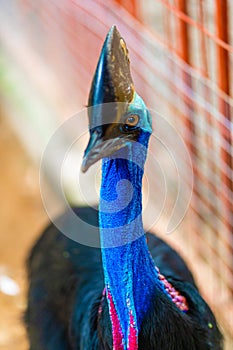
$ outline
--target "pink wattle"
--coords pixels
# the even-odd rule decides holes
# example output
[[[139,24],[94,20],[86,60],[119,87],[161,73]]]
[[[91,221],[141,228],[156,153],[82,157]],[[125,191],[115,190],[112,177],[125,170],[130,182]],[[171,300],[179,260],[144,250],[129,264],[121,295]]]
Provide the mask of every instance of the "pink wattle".
[[[113,344],[113,350],[124,350],[123,341],[123,335],[119,320],[115,307],[110,291],[107,292],[107,297],[109,301],[109,307],[111,322],[112,326]]]
[[[129,346],[128,349],[133,350],[137,350],[138,348],[138,339],[137,328],[136,330],[135,326],[134,318],[131,312],[130,314],[130,326],[128,342]]]

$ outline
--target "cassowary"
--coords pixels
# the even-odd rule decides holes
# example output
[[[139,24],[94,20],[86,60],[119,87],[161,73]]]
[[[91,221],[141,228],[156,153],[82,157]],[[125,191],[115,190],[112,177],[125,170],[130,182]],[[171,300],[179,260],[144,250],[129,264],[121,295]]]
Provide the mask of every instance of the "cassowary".
[[[28,262],[29,286],[28,307],[25,315],[31,350],[126,350],[193,350],[222,349],[222,337],[210,308],[200,295],[190,272],[181,257],[167,244],[152,234],[144,232],[142,221],[142,195],[141,191],[144,165],[146,159],[148,143],[151,132],[151,116],[142,99],[136,92],[132,81],[127,46],[114,25],[109,32],[104,43],[94,77],[89,97],[89,119],[90,139],[84,155],[82,168],[84,172],[97,160],[102,159],[102,177],[99,210],[88,207],[73,208],[74,212],[81,218],[82,224],[70,228],[74,231],[86,235],[91,225],[96,226],[100,241],[100,249],[82,245],[68,238],[53,224],[47,228],[33,249]],[[66,212],[60,219],[65,223],[69,220]]]

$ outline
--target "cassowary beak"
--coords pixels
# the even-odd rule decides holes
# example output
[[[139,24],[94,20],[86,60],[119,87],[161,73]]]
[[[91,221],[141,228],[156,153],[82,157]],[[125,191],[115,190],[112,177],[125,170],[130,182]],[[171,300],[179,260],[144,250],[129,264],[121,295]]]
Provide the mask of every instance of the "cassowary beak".
[[[115,26],[113,26],[108,33],[102,49],[90,91],[88,103],[88,111],[90,135],[90,139],[87,147],[85,151],[82,166],[82,171],[85,172],[93,164],[102,158],[112,154],[119,149],[125,146],[128,140],[122,133],[120,128],[122,115],[126,112],[128,104],[134,99],[134,88],[130,70],[130,65],[127,47],[123,39]]]

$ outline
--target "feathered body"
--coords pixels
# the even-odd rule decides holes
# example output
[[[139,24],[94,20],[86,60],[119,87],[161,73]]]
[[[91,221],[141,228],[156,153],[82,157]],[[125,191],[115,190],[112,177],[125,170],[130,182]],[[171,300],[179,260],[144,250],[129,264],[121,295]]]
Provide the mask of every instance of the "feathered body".
[[[65,237],[53,224],[47,229],[34,248],[29,261],[29,302],[26,317],[31,346],[31,350],[102,350],[106,349],[123,350],[173,350],[221,350],[221,335],[217,327],[213,314],[198,292],[191,274],[182,259],[164,242],[151,234],[145,234],[142,221],[142,180],[151,130],[151,116],[140,96],[135,92],[130,73],[127,46],[114,26],[106,38],[93,81],[89,99],[89,118],[90,140],[85,152],[82,170],[86,171],[93,163],[102,158],[102,179],[100,195],[99,211],[89,208],[79,208],[73,209],[84,223],[80,227],[72,226],[65,214],[60,220],[68,225],[73,237],[79,229],[83,235],[89,230],[90,224],[95,226],[100,240],[101,249],[84,246]]]
[[[26,317],[28,325],[28,331],[32,350],[112,350],[112,332],[107,300],[105,295],[103,301],[104,279],[100,249],[88,247],[77,243],[69,239],[57,230],[55,226],[51,224],[37,243],[32,252],[29,262],[29,275],[30,281],[29,304]],[[144,318],[139,335],[139,349],[146,350],[188,350],[194,350],[221,349],[221,338],[213,314],[198,292],[190,272],[181,257],[167,244],[155,236],[147,233],[148,245],[155,264],[170,283],[186,297],[189,307],[188,314],[183,313],[161,292],[156,293],[149,311]],[[75,211],[88,222],[97,225],[98,221],[97,212],[90,208],[76,208]]]

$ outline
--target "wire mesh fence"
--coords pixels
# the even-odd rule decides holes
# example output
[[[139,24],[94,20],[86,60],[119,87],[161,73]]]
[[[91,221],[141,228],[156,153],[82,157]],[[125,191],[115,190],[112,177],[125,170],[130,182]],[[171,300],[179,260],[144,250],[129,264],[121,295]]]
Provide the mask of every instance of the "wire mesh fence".
[[[215,285],[214,289],[209,288],[209,297],[215,310],[219,309],[229,331],[232,332],[232,304],[233,278],[232,259],[233,245],[232,234],[233,230],[232,181],[232,105],[232,58],[233,52],[231,23],[232,13],[232,5],[230,1],[187,1],[183,0],[171,1],[150,1],[160,7],[160,13],[163,13],[160,28],[149,18],[149,25],[166,47],[171,58],[168,66],[172,68],[165,78],[174,94],[174,98],[169,100],[170,109],[176,114],[180,124],[179,129],[182,133],[191,154],[194,172],[194,184],[192,200],[187,219],[187,230],[190,234],[188,239],[195,253],[195,264],[199,262],[197,270],[202,266],[206,271],[206,275],[212,276],[212,285]]]

